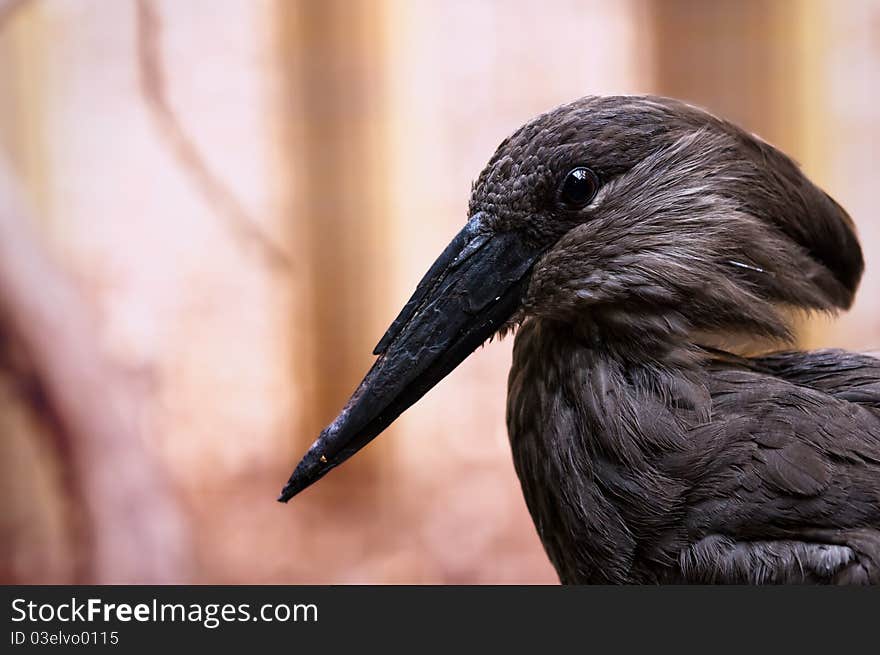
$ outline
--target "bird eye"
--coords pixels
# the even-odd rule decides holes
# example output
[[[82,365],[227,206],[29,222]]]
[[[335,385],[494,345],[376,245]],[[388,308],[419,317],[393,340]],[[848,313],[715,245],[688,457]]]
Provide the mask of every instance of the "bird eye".
[[[589,203],[595,196],[599,187],[599,180],[597,175],[590,169],[586,167],[577,167],[568,172],[563,182],[561,189],[561,198],[568,205],[575,207],[583,206]]]

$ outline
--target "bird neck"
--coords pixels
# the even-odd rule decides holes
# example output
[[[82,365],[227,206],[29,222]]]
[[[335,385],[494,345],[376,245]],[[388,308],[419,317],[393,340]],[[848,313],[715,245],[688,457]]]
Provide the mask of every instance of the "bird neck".
[[[666,480],[655,467],[659,453],[673,453],[687,448],[683,423],[707,420],[710,400],[695,348],[627,349],[622,342],[603,342],[571,325],[531,319],[522,325],[515,341],[513,365],[509,379],[508,426],[514,460],[526,500],[544,544],[564,582],[632,582],[636,547],[642,561],[664,562],[668,555],[654,540],[683,497],[673,481]]]
[[[574,320],[561,320],[533,317],[523,324],[518,334],[546,353],[567,352],[580,352],[591,362],[612,362],[625,369],[648,369],[673,370],[679,373],[697,369],[703,358],[702,344],[709,340],[707,333],[692,331],[688,325],[672,316],[652,315],[647,312],[640,312],[637,318],[612,310],[598,310],[587,316],[580,315]]]
[[[622,448],[636,449],[650,445],[651,434],[640,429],[636,412],[647,403],[676,412],[687,410],[701,414],[694,419],[703,420],[710,402],[704,365],[712,356],[704,348],[689,340],[632,339],[629,335],[610,335],[596,325],[588,326],[529,318],[519,329],[515,341],[510,383],[519,378],[520,387],[539,391],[542,396],[536,403],[543,406],[559,395],[578,412],[585,425],[592,427],[590,438],[597,447],[607,438],[604,450],[607,456]],[[618,459],[629,460],[631,453],[618,452]]]

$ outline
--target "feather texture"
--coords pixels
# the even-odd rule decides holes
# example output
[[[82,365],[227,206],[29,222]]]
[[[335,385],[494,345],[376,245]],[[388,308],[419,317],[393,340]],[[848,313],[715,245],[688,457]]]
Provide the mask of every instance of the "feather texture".
[[[880,436],[880,388],[863,382],[877,377],[880,361],[833,350],[751,359],[692,352],[689,365],[671,369],[659,362],[628,361],[592,347],[569,328],[529,319],[518,333],[509,387],[508,422],[514,458],[528,504],[546,549],[564,582],[880,582]],[[861,389],[856,399],[849,399],[847,378]]]

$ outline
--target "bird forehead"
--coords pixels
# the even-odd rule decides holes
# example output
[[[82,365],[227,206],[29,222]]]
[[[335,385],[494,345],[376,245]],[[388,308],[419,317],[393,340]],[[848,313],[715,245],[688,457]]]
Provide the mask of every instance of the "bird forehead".
[[[616,96],[611,97],[587,97],[544,113],[529,121],[502,142],[474,185],[475,195],[504,194],[510,201],[521,200],[548,183],[548,177],[562,174],[573,166],[588,165],[605,178],[611,178],[627,170],[687,127],[695,127],[693,118],[708,115],[680,103],[675,104],[663,98]]]

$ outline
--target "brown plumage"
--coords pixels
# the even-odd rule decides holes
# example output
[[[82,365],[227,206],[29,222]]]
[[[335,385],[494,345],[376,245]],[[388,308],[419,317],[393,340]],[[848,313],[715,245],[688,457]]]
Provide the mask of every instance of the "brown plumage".
[[[508,424],[514,460],[526,501],[548,554],[564,583],[657,583],[680,582],[763,583],[880,583],[880,360],[843,351],[785,352],[750,358],[719,350],[716,345],[731,337],[790,340],[790,309],[836,311],[850,306],[864,267],[859,244],[847,213],[813,183],[781,152],[737,127],[678,101],[653,97],[588,97],[538,116],[503,142],[473,187],[468,224],[442,254],[377,347],[377,361],[343,411],[308,451],[281,496],[287,500],[363,447],[489,336],[518,327],[509,382]]]

